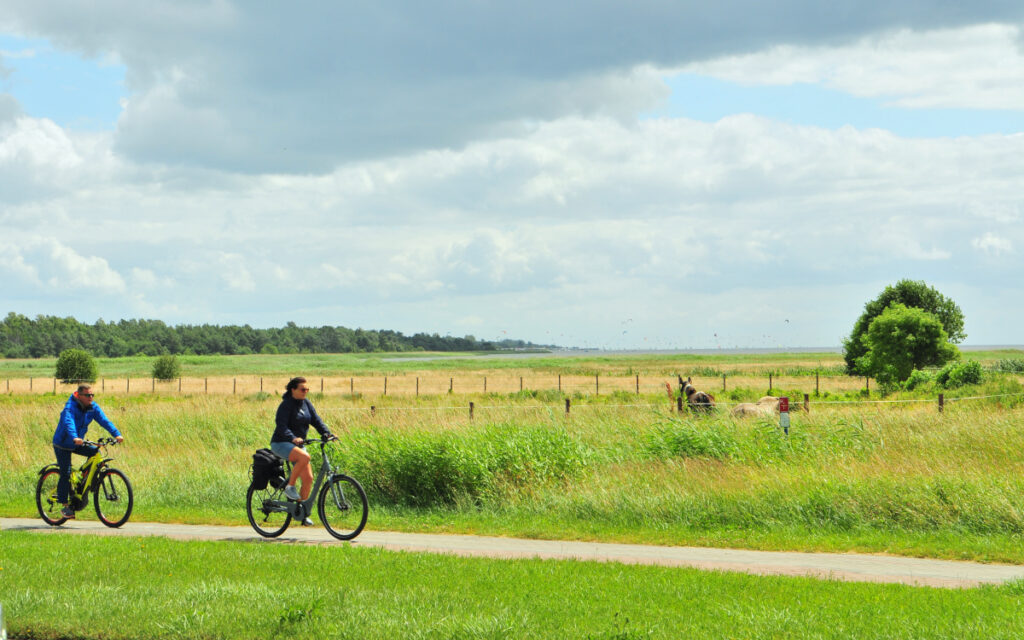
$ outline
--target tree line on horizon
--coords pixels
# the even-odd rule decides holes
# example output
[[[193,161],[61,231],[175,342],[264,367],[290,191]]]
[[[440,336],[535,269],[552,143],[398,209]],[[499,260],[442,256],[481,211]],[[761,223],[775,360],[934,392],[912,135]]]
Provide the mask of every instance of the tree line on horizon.
[[[470,335],[459,337],[422,333],[407,336],[399,331],[355,329],[339,326],[301,327],[290,321],[282,328],[257,329],[247,325],[184,325],[170,326],[159,320],[136,319],[107,322],[101,319],[92,324],[81,323],[74,318],[40,315],[33,319],[10,311],[0,323],[0,353],[6,358],[32,358],[56,356],[66,349],[82,349],[97,357],[180,355],[229,355],[263,353],[344,353],[412,351],[489,351],[540,346],[520,340],[485,341]]]

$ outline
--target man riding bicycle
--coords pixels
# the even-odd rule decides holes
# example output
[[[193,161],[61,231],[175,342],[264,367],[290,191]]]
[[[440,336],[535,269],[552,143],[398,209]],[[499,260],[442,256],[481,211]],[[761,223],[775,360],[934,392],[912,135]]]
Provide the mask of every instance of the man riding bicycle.
[[[71,453],[89,457],[95,455],[98,449],[94,446],[84,444],[84,437],[87,433],[89,424],[94,421],[98,423],[120,442],[124,439],[114,424],[93,400],[94,395],[90,384],[80,384],[77,390],[70,396],[61,413],[53,439],[53,445],[60,474],[57,490],[57,499],[62,506],[61,515],[65,518],[71,519],[75,517],[75,510],[68,505],[72,464]]]

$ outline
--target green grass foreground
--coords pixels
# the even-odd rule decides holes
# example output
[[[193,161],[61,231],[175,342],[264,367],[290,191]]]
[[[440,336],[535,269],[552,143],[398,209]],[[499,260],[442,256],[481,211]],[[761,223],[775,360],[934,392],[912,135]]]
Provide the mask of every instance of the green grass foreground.
[[[0,594],[12,639],[289,638],[581,638],[622,639],[698,637],[767,638],[1019,638],[1024,631],[1022,584],[954,590],[719,573],[685,569],[555,560],[498,560],[378,550],[346,545],[304,546],[277,543],[187,542],[158,538],[121,538],[0,532]]]

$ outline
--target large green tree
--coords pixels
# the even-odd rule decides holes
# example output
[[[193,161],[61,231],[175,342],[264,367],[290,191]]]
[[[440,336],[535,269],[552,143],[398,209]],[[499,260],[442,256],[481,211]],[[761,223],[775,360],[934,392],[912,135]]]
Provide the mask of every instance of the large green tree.
[[[914,370],[929,366],[940,366],[951,360],[959,358],[959,349],[948,341],[948,336],[937,316],[923,310],[895,303],[888,307],[872,321],[862,339],[867,352],[857,360],[858,366],[866,375],[870,375],[883,385],[891,385],[905,381]]]
[[[852,375],[872,375],[860,367],[859,361],[868,351],[863,339],[873,321],[891,305],[898,304],[923,310],[935,316],[939,321],[951,343],[961,343],[965,338],[963,313],[956,303],[922,281],[904,279],[884,289],[879,296],[865,305],[864,311],[856,322],[850,335],[844,342],[844,357],[848,372]]]

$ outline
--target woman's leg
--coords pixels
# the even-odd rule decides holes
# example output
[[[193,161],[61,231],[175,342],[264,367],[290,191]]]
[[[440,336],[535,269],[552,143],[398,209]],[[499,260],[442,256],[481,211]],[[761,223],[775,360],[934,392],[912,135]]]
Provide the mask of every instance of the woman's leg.
[[[307,499],[312,486],[312,473],[310,463],[310,454],[300,447],[294,447],[289,456],[289,460],[293,465],[288,484],[294,486],[297,479],[301,478],[302,482],[300,496],[302,500]]]

